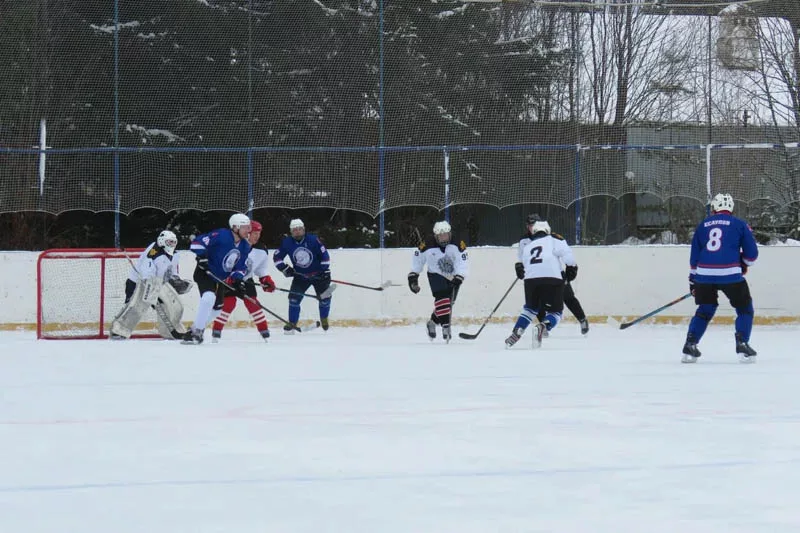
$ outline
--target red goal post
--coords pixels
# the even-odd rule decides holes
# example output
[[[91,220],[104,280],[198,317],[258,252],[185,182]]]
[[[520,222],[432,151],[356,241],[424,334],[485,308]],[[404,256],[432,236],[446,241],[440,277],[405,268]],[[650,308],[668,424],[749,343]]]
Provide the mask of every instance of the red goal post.
[[[120,250],[114,249],[50,249],[40,253],[37,263],[37,339],[106,339],[113,318],[124,304],[125,282],[132,268],[130,261],[136,261],[143,249]],[[154,311],[148,310],[132,337],[151,338],[159,337],[156,327],[156,316]]]

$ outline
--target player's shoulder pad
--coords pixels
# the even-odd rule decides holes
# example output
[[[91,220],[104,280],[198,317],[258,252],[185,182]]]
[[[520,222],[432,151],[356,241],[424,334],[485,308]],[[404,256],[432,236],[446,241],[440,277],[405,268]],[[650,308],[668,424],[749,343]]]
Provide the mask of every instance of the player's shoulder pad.
[[[551,231],[551,236],[556,239],[559,240],[564,241],[565,239],[563,236],[557,233],[552,233]]]
[[[462,240],[460,240],[458,246],[459,251],[462,252],[466,251],[467,245],[466,247],[466,243]]]

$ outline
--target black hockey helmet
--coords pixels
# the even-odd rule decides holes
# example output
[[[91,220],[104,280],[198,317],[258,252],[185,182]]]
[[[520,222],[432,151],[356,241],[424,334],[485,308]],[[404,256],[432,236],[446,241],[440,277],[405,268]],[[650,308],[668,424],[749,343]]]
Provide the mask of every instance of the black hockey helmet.
[[[530,226],[539,221],[542,220],[540,216],[536,213],[531,213],[533,214],[529,214],[526,218],[526,225]]]

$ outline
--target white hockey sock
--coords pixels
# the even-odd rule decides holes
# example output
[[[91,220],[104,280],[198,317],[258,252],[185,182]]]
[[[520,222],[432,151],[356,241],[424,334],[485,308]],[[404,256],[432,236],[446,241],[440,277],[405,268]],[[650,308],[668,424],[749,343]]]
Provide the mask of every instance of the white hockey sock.
[[[193,324],[193,329],[199,330],[203,330],[210,321],[212,312],[216,297],[215,293],[210,291],[202,293],[198,306],[195,320]]]

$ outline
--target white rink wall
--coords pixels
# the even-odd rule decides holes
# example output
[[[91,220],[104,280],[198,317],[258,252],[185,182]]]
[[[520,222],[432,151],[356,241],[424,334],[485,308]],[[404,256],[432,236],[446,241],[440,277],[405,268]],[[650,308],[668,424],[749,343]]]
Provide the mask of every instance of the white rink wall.
[[[688,292],[688,246],[573,247],[580,269],[573,286],[585,310],[592,320],[621,319],[639,316]],[[422,292],[416,296],[408,290],[406,280],[413,249],[370,250],[332,249],[332,278],[375,286],[389,280],[400,285],[380,292],[340,285],[333,296],[331,319],[335,325],[372,325],[419,322],[430,315],[432,301],[425,276],[421,276]],[[757,323],[800,323],[800,293],[793,284],[794,270],[800,262],[800,247],[760,247],[760,258],[748,275],[756,309]],[[514,279],[515,249],[500,247],[470,248],[470,274],[464,284],[454,308],[455,321],[462,324],[482,322]],[[4,329],[34,329],[36,322],[36,252],[0,252],[0,262],[3,274],[0,278],[0,326]],[[497,320],[509,320],[518,313],[523,302],[522,283],[518,285],[496,313]],[[692,301],[684,301],[666,311],[657,320],[661,322],[684,321],[694,313]],[[285,318],[288,306],[286,293],[266,294],[259,290],[261,303]],[[194,289],[183,297],[185,307],[184,322],[193,319],[198,295]],[[193,253],[181,252],[181,276],[190,279],[194,268]],[[317,314],[317,301],[305,299],[301,319],[314,319]],[[65,309],[97,305],[89,301],[61,302]],[[232,321],[248,321],[243,305],[238,305]],[[273,269],[271,274],[280,287],[288,288],[289,281]],[[733,312],[723,298],[718,316],[732,316]],[[107,309],[106,316],[113,316],[117,309]],[[120,284],[120,296],[124,287]]]

